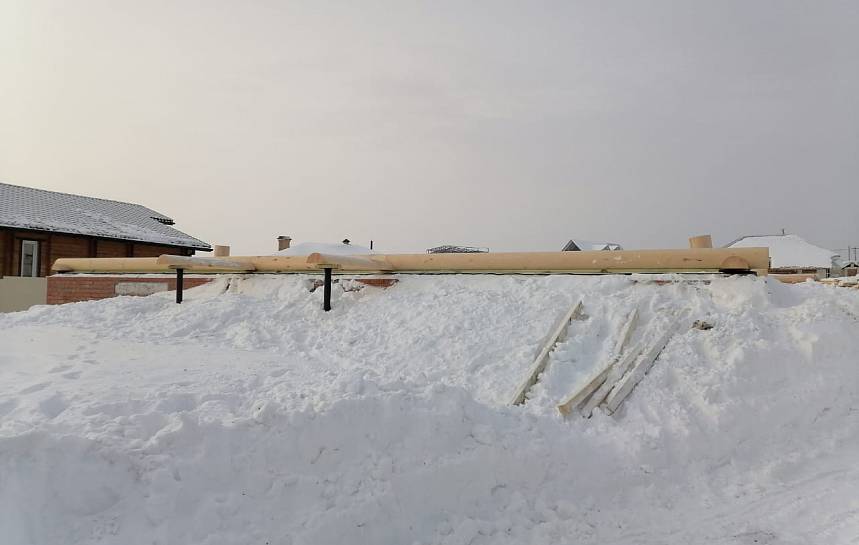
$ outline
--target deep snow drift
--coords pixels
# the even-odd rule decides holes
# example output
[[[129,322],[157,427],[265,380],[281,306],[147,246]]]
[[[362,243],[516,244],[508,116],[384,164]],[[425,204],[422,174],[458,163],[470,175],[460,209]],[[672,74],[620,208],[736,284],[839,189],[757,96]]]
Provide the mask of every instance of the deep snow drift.
[[[222,277],[212,284],[189,291],[181,307],[167,294],[47,307],[0,316],[0,541],[4,544],[248,544],[713,543],[828,544],[857,542],[859,522],[859,292],[811,283],[789,286],[753,278],[713,279],[712,283],[655,284],[644,277],[504,276],[405,276],[389,290],[334,291],[333,312],[321,312],[321,290],[309,293],[307,276]],[[715,325],[710,331],[682,328],[651,371],[614,416],[561,419],[554,405],[608,353],[622,319],[637,305],[644,324],[658,322],[674,308]],[[588,318],[575,322],[525,406],[505,406],[553,323],[581,297]]]

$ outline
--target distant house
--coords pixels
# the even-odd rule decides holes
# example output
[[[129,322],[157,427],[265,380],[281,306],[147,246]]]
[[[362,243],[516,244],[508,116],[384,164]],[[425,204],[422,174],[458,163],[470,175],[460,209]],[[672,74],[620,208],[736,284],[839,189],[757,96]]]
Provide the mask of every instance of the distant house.
[[[836,252],[811,244],[799,236],[791,234],[782,235],[767,235],[745,236],[731,242],[725,246],[731,248],[754,247],[769,247],[770,259],[770,272],[777,274],[813,274],[819,277],[829,277],[838,256]]]
[[[40,277],[48,275],[54,259],[65,257],[151,257],[163,254],[192,255],[197,251],[211,251],[210,245],[175,229],[173,220],[165,215],[140,205],[0,183],[0,254],[2,260],[0,273],[4,276]]]
[[[842,265],[841,269],[840,274],[844,276],[855,276],[859,275],[859,261],[852,261],[846,263]]]
[[[615,251],[623,249],[621,245],[615,243],[605,242],[596,242],[577,239],[571,239],[562,249],[562,251]]]

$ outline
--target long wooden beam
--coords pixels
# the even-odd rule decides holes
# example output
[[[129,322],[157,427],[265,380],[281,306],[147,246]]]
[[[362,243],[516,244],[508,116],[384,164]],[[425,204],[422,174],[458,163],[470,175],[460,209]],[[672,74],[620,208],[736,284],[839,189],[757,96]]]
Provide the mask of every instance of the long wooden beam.
[[[318,269],[323,269],[327,268],[336,269],[343,271],[373,271],[388,272],[392,271],[390,264],[381,256],[377,257],[372,255],[339,255],[316,253],[312,253],[307,258],[306,263]]]
[[[256,273],[315,272],[322,268],[330,268],[343,272],[356,273],[392,272],[409,273],[527,273],[533,274],[556,273],[600,274],[611,273],[686,273],[747,272],[766,275],[769,264],[768,248],[719,248],[706,249],[562,252],[490,253],[474,254],[402,254],[359,256],[346,256],[319,254],[308,256],[226,256],[217,259],[254,267]],[[156,258],[65,258],[55,261],[54,270],[58,272],[170,272],[169,266],[158,264]],[[218,272],[211,267],[192,267],[187,272]]]
[[[200,269],[235,272],[240,271],[248,272],[255,271],[256,267],[250,263],[231,260],[220,258],[196,257],[169,255],[162,255],[156,258],[156,265],[165,265],[169,268],[174,269]]]
[[[415,254],[374,256],[386,260],[394,272],[472,272],[549,273],[595,273],[662,272],[694,272],[747,271],[765,275],[769,265],[769,253],[767,248],[710,249],[563,252],[494,253],[466,254]]]

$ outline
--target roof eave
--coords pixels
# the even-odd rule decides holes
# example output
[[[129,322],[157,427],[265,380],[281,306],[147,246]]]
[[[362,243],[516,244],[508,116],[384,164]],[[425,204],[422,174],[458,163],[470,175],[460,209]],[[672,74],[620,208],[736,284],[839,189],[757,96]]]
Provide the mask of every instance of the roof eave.
[[[42,229],[5,224],[0,224],[0,229],[6,229],[24,231],[29,231],[43,233],[54,233],[63,235],[85,237],[116,241],[130,242],[172,247],[205,251],[212,251],[211,245],[200,240],[198,244],[179,244],[160,241],[156,241],[130,238],[110,237],[112,236],[58,230],[48,229]]]

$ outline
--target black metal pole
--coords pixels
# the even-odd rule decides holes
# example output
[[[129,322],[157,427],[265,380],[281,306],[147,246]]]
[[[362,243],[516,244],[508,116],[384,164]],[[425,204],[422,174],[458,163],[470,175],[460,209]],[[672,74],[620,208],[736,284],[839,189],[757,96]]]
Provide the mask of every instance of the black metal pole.
[[[176,303],[181,305],[183,298],[183,287],[184,273],[184,269],[180,268],[176,268]]]
[[[323,303],[323,310],[327,312],[331,310],[331,298],[332,276],[332,268],[324,268],[324,280]]]

